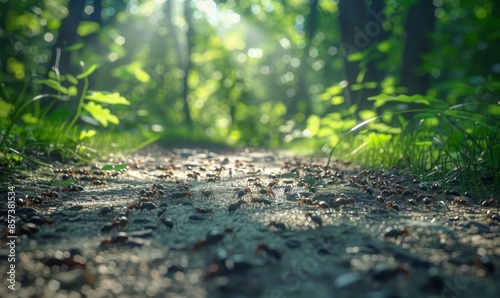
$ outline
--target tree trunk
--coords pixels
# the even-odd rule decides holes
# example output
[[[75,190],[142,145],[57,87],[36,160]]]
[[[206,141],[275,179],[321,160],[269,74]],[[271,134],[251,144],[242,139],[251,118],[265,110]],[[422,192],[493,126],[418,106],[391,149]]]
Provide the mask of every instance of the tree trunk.
[[[422,0],[411,7],[405,24],[406,38],[401,71],[401,85],[407,88],[406,94],[425,94],[429,88],[430,82],[430,78],[429,73],[425,73],[422,66],[423,62],[422,56],[430,51],[431,47],[431,41],[428,36],[432,31],[434,27],[434,6],[432,1]]]
[[[66,18],[62,20],[57,40],[53,47],[54,50],[52,54],[49,66],[50,68],[57,67],[62,75],[70,73],[72,74],[79,73],[82,71],[71,63],[74,52],[63,52],[62,50],[67,47],[76,43],[78,39],[76,32],[79,24],[83,19],[83,14],[85,5],[85,1],[69,1],[69,7],[68,5],[69,14]]]
[[[338,4],[340,29],[342,37],[341,48],[345,63],[345,67],[346,79],[348,83],[348,88],[344,88],[344,96],[348,105],[357,104],[359,110],[367,109],[371,109],[371,102],[365,99],[370,96],[375,95],[379,93],[379,88],[369,89],[352,90],[351,86],[357,84],[357,78],[360,72],[362,64],[358,61],[347,61],[350,54],[362,51],[376,44],[386,38],[388,34],[382,28],[384,5],[384,1],[378,0],[371,1],[373,2],[370,10],[363,0],[340,0]],[[379,84],[383,77],[383,74],[376,67],[375,61],[369,61],[363,67],[366,71],[363,82],[375,82]]]
[[[103,46],[99,41],[98,37],[99,31],[89,35],[82,38],[82,39],[86,46],[90,47],[94,53],[98,54],[100,58],[100,63],[105,64],[106,60],[105,56],[106,52]],[[104,76],[100,73],[103,71],[102,68],[98,68],[92,75],[88,77],[89,83],[90,88],[98,90],[101,89],[107,89],[105,84],[102,83],[106,80],[100,79]],[[103,21],[101,16],[102,6],[102,0],[93,0],[93,7],[94,11],[87,19],[100,25],[101,31],[103,26]],[[85,65],[88,67],[91,65]],[[101,85],[98,84],[101,83]]]
[[[191,116],[189,104],[188,99],[189,92],[189,88],[188,81],[191,68],[192,68],[191,55],[193,45],[193,41],[192,41],[194,33],[193,27],[192,16],[193,12],[190,6],[190,1],[184,0],[184,15],[188,28],[187,28],[185,44],[184,53],[182,61],[181,69],[184,71],[184,75],[182,79],[182,84],[183,88],[182,92],[182,96],[184,103],[183,110],[185,118],[186,123],[189,128],[193,128],[193,122]]]
[[[318,0],[311,0],[309,7],[309,13],[305,22],[305,42],[306,44],[302,52],[301,62],[298,70],[297,79],[297,92],[291,99],[290,107],[287,114],[294,115],[301,110],[302,110],[307,118],[312,112],[311,101],[308,90],[307,74],[312,70],[309,63],[309,54],[311,47],[311,42],[317,30],[318,24]]]

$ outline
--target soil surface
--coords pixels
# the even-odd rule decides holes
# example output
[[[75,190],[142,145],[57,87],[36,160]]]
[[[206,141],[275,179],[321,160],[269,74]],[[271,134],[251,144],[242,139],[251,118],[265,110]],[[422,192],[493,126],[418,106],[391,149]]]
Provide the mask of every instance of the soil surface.
[[[478,198],[438,184],[420,181],[411,175],[388,171],[371,171],[334,161],[325,172],[326,159],[296,158],[274,151],[251,150],[223,153],[187,149],[111,158],[92,167],[61,165],[15,174],[1,185],[0,219],[3,235],[0,250],[1,297],[315,297],[499,297],[500,225],[499,205],[489,198]],[[106,164],[127,164],[126,169],[104,171],[100,170]],[[10,234],[8,210],[15,210],[15,232]],[[15,290],[9,289],[10,267],[15,264]],[[59,185],[65,178],[77,181],[68,185]],[[14,196],[17,204],[6,204]]]

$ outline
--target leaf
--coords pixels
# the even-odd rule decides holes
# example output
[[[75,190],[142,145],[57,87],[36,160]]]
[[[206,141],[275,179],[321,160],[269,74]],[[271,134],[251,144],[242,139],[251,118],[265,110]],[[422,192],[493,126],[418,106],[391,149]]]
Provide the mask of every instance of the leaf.
[[[331,104],[334,105],[338,105],[344,103],[344,96],[333,96],[331,99]]]
[[[366,120],[377,116],[377,113],[375,111],[369,110],[363,110],[358,113],[359,117],[363,120]]]
[[[369,89],[374,89],[378,87],[378,83],[376,82],[367,82],[363,83],[364,88]]]
[[[26,113],[21,117],[24,122],[28,124],[35,124],[37,123],[39,119],[30,113]]]
[[[384,40],[386,41],[381,42],[377,45],[377,49],[381,52],[384,53],[388,53],[390,51],[391,47],[391,42],[388,40]]]
[[[114,124],[118,124],[119,120],[117,116],[113,115],[109,109],[104,108],[100,105],[97,104],[93,102],[89,102],[85,104],[84,104],[83,108],[88,112],[90,113],[92,117],[98,121],[102,126],[106,127],[108,126],[108,122],[110,122]]]
[[[123,97],[117,92],[110,93],[106,93],[95,91],[85,97],[86,99],[98,102],[114,105],[120,104],[125,105],[130,105],[130,103],[127,99]]]
[[[100,26],[98,23],[90,21],[83,21],[78,25],[77,30],[77,34],[83,37],[91,34],[100,30]]]
[[[107,164],[100,168],[102,169],[99,170],[106,171],[110,170],[119,171],[123,169],[126,169],[128,167],[127,164],[117,164],[115,165],[111,164]]]
[[[47,29],[49,29],[51,31],[55,31],[59,30],[59,29],[61,25],[61,21],[58,19],[50,19],[47,24]]]
[[[328,13],[331,14],[335,13],[338,9],[337,4],[331,1],[320,1],[318,4],[318,5],[323,11]]]
[[[379,117],[373,117],[375,118],[371,118],[360,123],[356,125],[349,130],[349,132],[351,132],[355,131],[369,123],[377,119]]]
[[[49,71],[48,76],[48,78],[55,80],[58,80],[58,77],[62,77],[57,75],[59,74],[57,74],[53,71]]]
[[[86,70],[82,73],[76,76],[77,79],[82,79],[87,77],[91,74],[96,70],[98,66],[97,64],[93,64]]]
[[[429,147],[433,145],[432,141],[421,141],[413,143],[416,145],[414,146]]]
[[[69,74],[67,74],[66,77],[68,81],[69,82],[74,85],[78,85],[78,81],[73,75]]]
[[[144,70],[140,68],[138,68],[134,71],[134,75],[137,80],[143,83],[147,83],[150,79],[150,75]]]
[[[9,117],[13,112],[15,108],[13,104],[7,102],[0,98],[0,118],[5,119]]]
[[[311,134],[312,135],[314,136],[315,135],[319,132],[321,124],[321,119],[319,116],[315,115],[311,115],[307,120],[307,128]]]
[[[78,93],[78,88],[75,86],[71,86],[68,88],[68,92],[67,95],[70,96],[76,96]]]
[[[72,45],[65,48],[64,49],[63,51],[67,52],[76,51],[84,47],[84,43],[83,42],[79,42],[77,43]]]
[[[79,139],[82,140],[86,138],[90,138],[97,134],[98,133],[94,130],[83,130],[80,134]]]
[[[350,90],[357,91],[358,91],[362,89],[363,88],[362,84],[352,84],[350,88],[352,89]]]
[[[381,94],[379,95],[370,97],[367,99],[375,101],[374,105],[375,109],[381,106],[390,101],[393,101],[403,103],[414,103],[427,105],[431,105],[431,103],[436,104],[444,105],[445,103],[438,99],[429,96],[425,96],[416,94],[411,96],[405,95],[392,96],[385,94]]]
[[[347,60],[350,62],[352,62],[359,61],[363,59],[365,55],[363,52],[357,52],[353,53],[349,55]]]
[[[52,79],[47,79],[45,80],[41,80],[36,82],[39,84],[43,84],[51,88],[64,94],[66,94],[68,93],[68,89],[60,84],[61,83],[57,81]]]
[[[343,88],[340,84],[336,84],[326,89],[325,92],[326,93],[332,96],[338,95],[339,94],[343,92]]]
[[[400,127],[392,127],[386,124],[382,123],[373,123],[370,125],[370,129],[383,133],[390,134],[401,134],[401,130],[402,131]]]
[[[336,96],[342,93],[343,92],[343,88],[340,84],[336,84],[327,88],[324,93],[320,94],[320,99],[323,100],[333,100],[332,96]],[[333,101],[332,104],[334,104]]]
[[[363,82],[367,69],[364,69],[360,70],[356,79],[356,83],[360,84],[361,83]]]

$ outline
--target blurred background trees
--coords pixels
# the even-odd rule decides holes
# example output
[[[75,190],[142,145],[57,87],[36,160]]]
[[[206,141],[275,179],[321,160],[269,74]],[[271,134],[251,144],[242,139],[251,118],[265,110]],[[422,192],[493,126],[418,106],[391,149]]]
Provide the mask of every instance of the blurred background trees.
[[[0,4],[0,67],[3,92],[16,91],[26,77],[47,78],[54,69],[62,75],[82,73],[81,60],[88,66],[96,64],[99,68],[89,77],[90,89],[118,92],[130,101],[130,107],[116,110],[120,123],[117,130],[133,130],[146,134],[161,134],[164,139],[204,139],[232,144],[259,146],[275,146],[303,140],[314,148],[338,143],[340,133],[348,130],[359,121],[387,112],[419,107],[417,103],[410,101],[374,106],[369,97],[381,94],[390,96],[418,94],[442,99],[451,105],[470,100],[476,87],[487,81],[497,81],[500,74],[500,61],[496,54],[500,48],[499,23],[500,4],[495,1],[443,0],[371,0],[220,0],[103,0],[71,1],[66,0],[22,1],[2,0]],[[49,92],[42,85],[30,84],[32,94]],[[67,110],[76,109],[78,100],[62,103]],[[60,109],[60,102],[43,116],[48,119]],[[96,125],[87,116],[78,125]],[[393,118],[384,118],[387,125],[398,125]],[[34,108],[28,112],[36,118],[38,111]]]

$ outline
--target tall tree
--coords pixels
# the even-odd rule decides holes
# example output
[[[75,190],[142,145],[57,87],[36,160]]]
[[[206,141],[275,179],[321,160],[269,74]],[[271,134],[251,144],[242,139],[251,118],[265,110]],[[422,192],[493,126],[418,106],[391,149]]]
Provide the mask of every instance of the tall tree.
[[[191,1],[184,0],[184,17],[187,25],[187,29],[185,38],[184,53],[183,58],[181,62],[181,68],[185,74],[182,78],[182,84],[183,88],[182,90],[183,106],[183,110],[187,126],[191,128],[193,125],[188,98],[189,92],[189,86],[188,81],[192,66],[191,56],[193,45],[194,32],[193,15],[193,11],[191,7]]]
[[[302,109],[305,113],[306,117],[311,114],[311,106],[310,97],[308,91],[308,74],[311,70],[309,60],[311,46],[311,42],[315,35],[318,27],[318,0],[311,0],[309,6],[309,13],[306,18],[304,32],[305,46],[302,52],[301,62],[298,70],[297,87],[297,91],[292,98],[288,113],[294,115],[299,111],[299,106],[302,102]]]
[[[435,21],[434,12],[435,7],[432,1],[422,0],[410,7],[405,25],[405,30],[406,34],[401,71],[401,85],[407,88],[406,94],[425,94],[430,85],[430,77],[429,73],[423,71],[423,55],[430,52],[431,48],[431,42],[429,35],[433,30]]]
[[[376,0],[372,1],[372,7],[367,6],[365,0],[340,0],[338,4],[339,14],[339,24],[342,37],[341,50],[344,58],[346,79],[349,87],[344,89],[344,95],[348,104],[358,104],[359,109],[369,109],[372,103],[365,99],[370,96],[375,95],[379,92],[378,88],[364,89],[358,89],[354,90],[350,87],[358,83],[358,75],[362,69],[364,72],[364,77],[362,81],[379,83],[384,75],[377,69],[375,61],[349,61],[349,55],[372,47],[388,36],[382,28],[382,24],[381,13],[384,9],[384,1],[380,0]]]
[[[78,26],[83,19],[84,14],[85,1],[69,1],[68,9],[69,13],[67,17],[62,20],[58,35],[57,40],[53,47],[53,50],[49,66],[52,67],[57,67],[62,74],[73,73],[77,73],[78,70],[75,66],[73,61],[77,59],[71,59],[76,52],[70,51],[63,51],[63,49],[76,43],[78,39],[78,35],[76,34]]]

